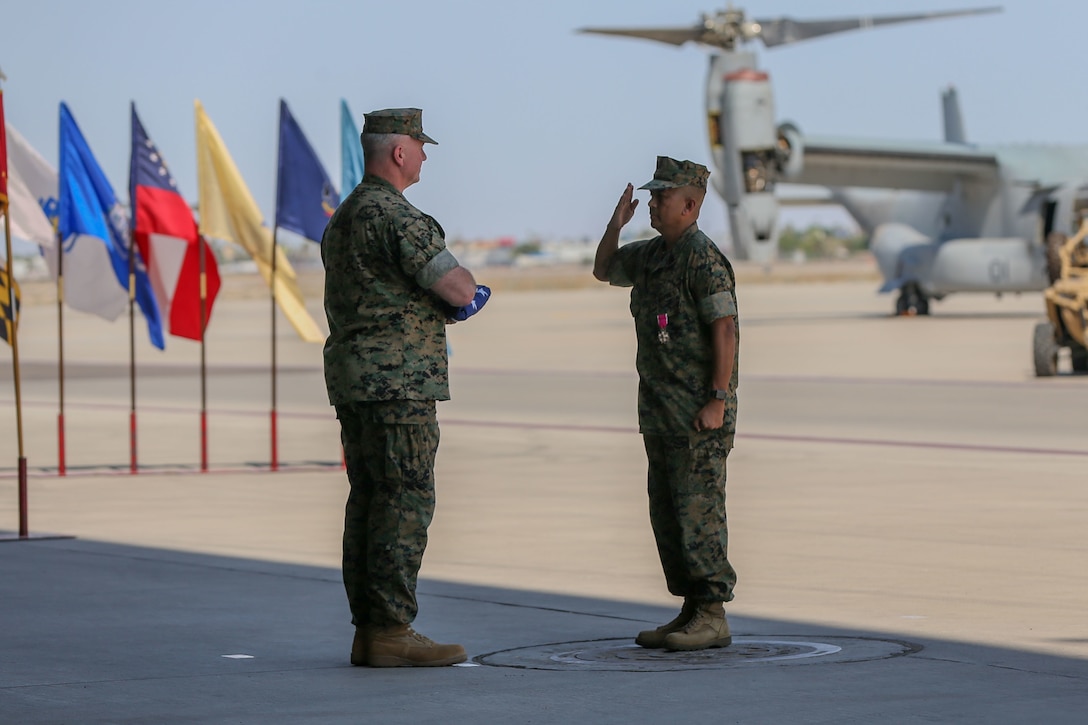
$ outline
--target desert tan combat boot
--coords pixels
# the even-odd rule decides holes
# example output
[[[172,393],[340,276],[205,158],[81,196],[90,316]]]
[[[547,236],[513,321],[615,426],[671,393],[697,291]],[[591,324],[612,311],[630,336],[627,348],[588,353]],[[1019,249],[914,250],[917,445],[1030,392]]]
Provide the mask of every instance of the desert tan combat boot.
[[[637,645],[646,648],[663,648],[666,636],[683,628],[691,619],[695,612],[695,603],[685,598],[680,614],[669,622],[654,629],[642,631],[638,634],[635,641]]]
[[[680,629],[667,635],[664,639],[664,648],[671,651],[683,651],[698,650],[715,647],[728,647],[732,641],[728,624],[722,602],[698,605],[690,621]]]
[[[456,664],[467,660],[464,648],[457,644],[438,644],[416,632],[409,625],[400,625],[395,627],[368,630],[366,646],[366,664],[373,667],[428,666],[443,666]]]

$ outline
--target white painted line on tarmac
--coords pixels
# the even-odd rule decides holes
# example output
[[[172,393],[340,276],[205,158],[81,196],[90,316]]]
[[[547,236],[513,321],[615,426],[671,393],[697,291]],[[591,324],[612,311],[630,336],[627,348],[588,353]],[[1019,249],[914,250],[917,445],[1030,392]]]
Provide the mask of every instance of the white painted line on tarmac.
[[[252,659],[256,657],[246,654],[225,654],[220,657],[231,659]]]

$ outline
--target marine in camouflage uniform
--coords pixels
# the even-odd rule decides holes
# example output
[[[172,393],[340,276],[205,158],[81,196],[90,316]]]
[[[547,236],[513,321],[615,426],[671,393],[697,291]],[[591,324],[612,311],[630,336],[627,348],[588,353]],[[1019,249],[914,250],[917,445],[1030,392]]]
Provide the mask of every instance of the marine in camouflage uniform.
[[[733,444],[736,425],[739,342],[734,272],[725,255],[699,230],[696,221],[709,173],[703,165],[659,157],[654,179],[641,188],[651,190],[651,221],[662,236],[618,247],[618,233],[637,207],[628,185],[599,249],[594,274],[616,286],[632,287],[630,304],[637,340],[636,366],[640,379],[638,401],[639,423],[647,456],[650,519],[669,592],[684,598],[684,609],[674,622],[640,634],[636,641],[643,646],[696,650],[708,646],[726,646],[731,642],[722,604],[732,599],[737,576],[729,561],[726,515],[726,461]]]
[[[360,183],[336,209],[325,231],[321,251],[326,276],[324,302],[330,333],[324,348],[324,369],[328,395],[339,419],[350,490],[346,506],[343,545],[343,576],[356,634],[351,663],[378,665],[451,664],[465,659],[460,645],[438,645],[413,632],[409,626],[417,616],[416,582],[435,505],[433,468],[440,437],[434,401],[449,399],[445,328],[452,301],[441,296],[459,274],[458,295],[476,283],[446,248],[442,226],[408,202],[402,190],[416,180],[424,158],[422,143],[435,143],[423,133],[419,109],[390,109],[367,114],[361,141],[368,152],[368,135],[384,136],[387,144],[366,157],[367,171]],[[408,162],[382,166],[394,157]]]

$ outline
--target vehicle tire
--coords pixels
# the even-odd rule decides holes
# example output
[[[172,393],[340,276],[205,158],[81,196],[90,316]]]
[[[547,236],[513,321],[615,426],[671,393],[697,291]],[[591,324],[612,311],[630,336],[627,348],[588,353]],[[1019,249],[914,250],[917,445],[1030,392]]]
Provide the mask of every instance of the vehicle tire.
[[[1088,348],[1081,347],[1074,344],[1071,347],[1071,359],[1073,372],[1084,373],[1088,372]]]
[[[896,301],[896,306],[895,311],[897,316],[905,316],[910,314],[910,303],[909,294],[906,288],[901,289]]]
[[[1038,377],[1049,377],[1057,374],[1057,357],[1059,348],[1054,336],[1054,329],[1051,322],[1047,321],[1038,323],[1034,329],[1033,344],[1033,354],[1035,374]]]
[[[1047,237],[1045,241],[1045,252],[1047,277],[1051,285],[1061,277],[1061,261],[1059,250],[1067,240],[1067,236],[1059,232],[1051,232]]]
[[[901,316],[929,315],[929,302],[915,283],[911,282],[903,285],[896,303],[896,315]]]

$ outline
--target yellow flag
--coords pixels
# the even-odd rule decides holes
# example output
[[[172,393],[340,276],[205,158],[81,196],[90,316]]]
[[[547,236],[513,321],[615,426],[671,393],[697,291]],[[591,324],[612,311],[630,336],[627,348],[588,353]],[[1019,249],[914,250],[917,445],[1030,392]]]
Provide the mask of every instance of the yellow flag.
[[[4,265],[0,262],[0,340],[11,344],[16,326],[20,304],[20,291],[18,283],[13,277],[11,278],[12,288],[8,287],[8,272]],[[14,293],[14,310],[12,306],[12,289]]]
[[[272,275],[271,260],[273,246],[272,231],[264,225],[262,215],[215,127],[205,113],[201,102],[195,101],[199,218],[200,232],[206,236],[238,244],[254,259],[266,283],[270,283]],[[275,299],[280,308],[302,339],[308,342],[324,342],[324,336],[305,308],[296,275],[281,247],[276,245]]]

